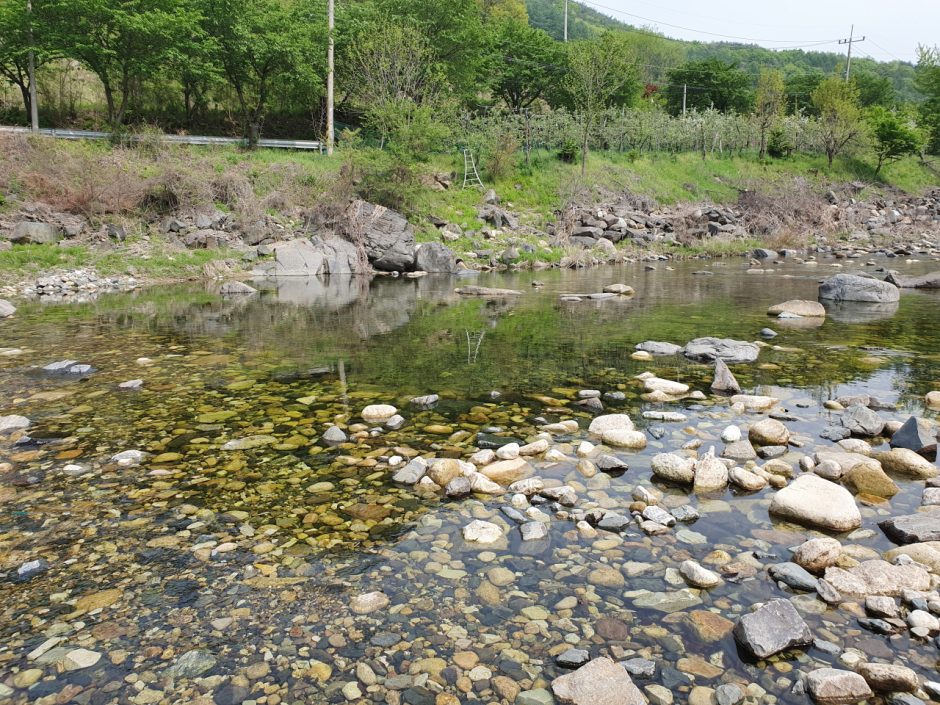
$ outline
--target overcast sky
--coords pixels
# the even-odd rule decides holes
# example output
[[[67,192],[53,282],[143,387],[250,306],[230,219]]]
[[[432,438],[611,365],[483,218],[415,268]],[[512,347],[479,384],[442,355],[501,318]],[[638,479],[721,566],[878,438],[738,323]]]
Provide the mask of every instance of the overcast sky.
[[[634,25],[651,26],[668,36],[705,41],[720,41],[728,38],[714,35],[724,35],[761,40],[753,43],[772,48],[799,47],[809,50],[844,52],[846,47],[831,43],[809,46],[805,45],[848,37],[853,22],[857,37],[866,36],[866,41],[853,46],[853,56],[867,56],[886,62],[896,58],[915,62],[917,44],[940,44],[940,0],[787,0],[770,2],[757,0],[671,0],[590,0],[583,4]],[[657,22],[651,22],[634,16],[641,16]],[[688,29],[668,26],[677,25]]]

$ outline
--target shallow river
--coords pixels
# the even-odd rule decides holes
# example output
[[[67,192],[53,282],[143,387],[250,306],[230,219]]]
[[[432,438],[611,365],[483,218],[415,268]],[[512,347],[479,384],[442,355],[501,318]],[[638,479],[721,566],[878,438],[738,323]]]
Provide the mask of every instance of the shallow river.
[[[797,676],[817,666],[871,660],[909,665],[925,680],[938,680],[936,644],[908,635],[882,636],[859,626],[860,606],[829,607],[815,596],[776,584],[765,567],[789,559],[791,547],[822,533],[770,517],[771,488],[752,493],[729,490],[700,496],[651,478],[650,458],[697,440],[722,452],[721,431],[730,424],[749,425],[762,416],[734,412],[726,398],[711,395],[712,367],[673,356],[634,360],[634,345],[650,339],[680,344],[705,335],[756,341],[767,325],[776,331],[756,362],[730,366],[746,393],[775,396],[795,441],[782,459],[796,469],[801,456],[834,445],[819,434],[840,417],[822,406],[828,400],[862,392],[896,408],[879,412],[887,419],[938,415],[924,408],[925,392],[940,388],[940,293],[905,292],[897,307],[836,307],[819,327],[790,326],[766,315],[767,306],[792,298],[816,299],[817,281],[835,271],[831,262],[780,265],[772,273],[748,274],[741,259],[720,262],[481,276],[473,283],[520,289],[524,295],[498,301],[459,298],[452,290],[466,281],[444,278],[268,282],[259,297],[224,300],[202,286],[158,288],[71,305],[23,304],[14,318],[0,322],[0,413],[30,418],[27,440],[0,439],[0,702],[155,703],[513,702],[550,703],[542,689],[564,671],[554,657],[572,646],[621,660],[650,658],[657,671],[636,684],[664,686],[679,703],[688,701],[692,687],[739,683],[751,703],[808,703]],[[691,503],[702,517],[651,537],[631,523],[621,532],[580,533],[568,514],[548,508],[548,538],[523,542],[516,523],[502,511],[510,497],[443,498],[392,482],[389,457],[467,458],[480,445],[533,440],[542,424],[577,419],[581,430],[552,438],[566,461],[532,461],[545,484],[569,483],[578,493],[577,508],[629,512],[637,484],[660,491],[667,509]],[[820,644],[758,662],[739,651],[729,628],[752,604],[790,596]],[[650,442],[644,451],[607,450],[630,466],[623,473],[585,472],[574,452],[595,413],[576,404],[579,390],[601,390],[606,413],[628,413]],[[897,479],[902,491],[889,501],[860,501],[862,528],[840,539],[852,559],[870,559],[893,547],[876,522],[918,507],[925,482]],[[704,398],[665,403],[646,402],[636,375],[648,371],[705,393]],[[689,589],[675,569],[689,557],[722,574],[725,582],[712,590]],[[368,404],[393,404],[405,420],[400,429],[371,431],[358,414]],[[467,543],[460,530],[475,518],[496,522],[506,535],[494,544]],[[635,297],[563,303],[560,294],[595,292],[616,281],[633,285]],[[64,358],[93,366],[86,375],[51,375],[40,368]],[[364,615],[350,609],[356,597],[377,590],[390,600]],[[915,274],[938,268],[936,262],[908,263],[893,258],[876,264]],[[330,423],[340,423],[353,440],[333,446],[320,438]],[[121,466],[110,457],[128,449],[147,452],[141,465]],[[645,420],[643,411],[681,411],[682,422]],[[18,581],[17,568],[40,558],[44,563],[36,576]],[[412,396],[440,394],[433,409],[415,408]],[[708,703],[709,691],[696,691],[697,705]],[[117,386],[138,378],[139,390]]]

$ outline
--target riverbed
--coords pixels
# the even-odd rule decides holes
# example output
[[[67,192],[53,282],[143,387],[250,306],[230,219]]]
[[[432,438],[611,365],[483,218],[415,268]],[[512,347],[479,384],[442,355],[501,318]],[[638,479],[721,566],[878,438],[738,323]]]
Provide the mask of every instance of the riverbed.
[[[901,629],[885,635],[859,625],[864,599],[833,604],[772,579],[766,568],[789,560],[792,548],[813,537],[836,535],[843,545],[843,566],[879,557],[894,547],[877,522],[919,508],[925,481],[895,477],[899,492],[889,499],[857,498],[863,524],[849,533],[833,534],[781,520],[767,511],[776,488],[696,492],[651,476],[652,457],[662,452],[723,453],[722,431],[756,424],[767,412],[744,411],[710,389],[714,368],[676,354],[636,360],[635,345],[649,340],[683,344],[702,335],[760,342],[759,360],[729,366],[746,394],[772,397],[791,435],[778,460],[800,475],[799,459],[835,445],[821,434],[840,423],[839,397],[874,396],[882,419],[938,418],[923,399],[940,385],[940,292],[904,291],[898,305],[830,305],[825,320],[781,320],[767,315],[768,306],[791,299],[816,300],[819,279],[841,271],[895,269],[915,275],[939,268],[936,262],[880,258],[771,265],[755,273],[743,259],[463,277],[288,279],[257,283],[259,295],[223,298],[204,284],[155,288],[73,304],[22,303],[15,317],[0,322],[0,414],[26,416],[29,429],[0,440],[0,702],[155,703],[551,703],[551,680],[571,670],[556,657],[572,648],[630,663],[634,681],[656,705],[672,702],[714,703],[719,685],[736,683],[748,703],[809,703],[799,675],[817,668],[877,661],[911,667],[924,682],[937,680],[937,644]],[[573,506],[476,493],[457,499],[391,478],[415,457],[467,460],[477,449],[537,441],[546,426],[553,455],[528,460],[546,487],[569,485],[578,497]],[[730,629],[754,604],[789,597],[813,633],[814,644],[761,660],[739,648]],[[618,530],[581,527],[577,512],[632,514],[640,485],[668,510],[690,505],[699,517],[650,535],[632,521]],[[642,451],[603,447],[587,428],[599,414],[627,414],[646,440]],[[687,384],[696,394],[673,401],[649,401],[639,374]],[[687,584],[678,567],[689,559],[721,575],[721,585],[703,590]],[[453,289],[469,283],[519,290],[522,295],[488,299],[460,297]],[[476,519],[499,526],[499,539],[486,543],[465,540],[464,528]],[[620,281],[636,289],[633,296],[563,301],[565,295],[593,293]],[[524,541],[510,505],[545,525],[545,538]],[[370,405],[393,405],[401,419],[390,427],[360,418]],[[65,359],[80,367],[74,373],[42,368]],[[605,473],[595,460],[614,457],[623,464]],[[565,433],[552,425],[573,419],[578,425]],[[332,424],[344,441],[323,440]],[[420,406],[411,400],[428,394],[440,399]]]

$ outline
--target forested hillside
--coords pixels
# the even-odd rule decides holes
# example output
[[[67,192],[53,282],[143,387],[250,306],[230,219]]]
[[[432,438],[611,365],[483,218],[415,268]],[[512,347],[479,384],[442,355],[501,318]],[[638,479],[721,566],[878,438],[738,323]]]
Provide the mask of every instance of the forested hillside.
[[[376,147],[407,165],[432,153],[474,146],[493,170],[539,145],[583,164],[590,150],[744,153],[781,158],[796,152],[865,158],[879,168],[902,156],[940,149],[940,51],[921,46],[919,66],[858,58],[846,83],[841,54],[797,49],[774,51],[751,45],[678,41],[644,28],[632,27],[571,0],[568,43],[561,42],[564,2],[553,0],[346,0],[337,4],[335,28],[337,137],[346,144]],[[324,136],[328,35],[325,0],[35,0],[2,0],[0,14],[0,120],[25,124],[30,113],[28,57],[36,58],[39,119],[43,125],[107,129],[119,134],[128,130],[316,138]]]

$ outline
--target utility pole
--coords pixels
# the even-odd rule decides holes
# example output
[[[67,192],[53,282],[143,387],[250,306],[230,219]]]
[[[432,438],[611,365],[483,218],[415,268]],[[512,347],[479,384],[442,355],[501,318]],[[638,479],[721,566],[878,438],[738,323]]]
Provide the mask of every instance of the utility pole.
[[[682,111],[683,116],[686,114],[687,98],[687,84],[683,84],[683,90]]]
[[[39,130],[38,107],[36,83],[35,70],[35,60],[33,46],[32,15],[32,5],[31,0],[27,0],[28,30],[28,36],[30,47],[28,54],[28,70],[31,130],[36,134]]]
[[[850,77],[850,73],[852,57],[852,44],[865,41],[866,37],[862,36],[859,40],[854,38],[854,24],[852,24],[850,32],[850,37],[846,39],[842,39],[837,42],[841,45],[846,44],[848,45],[847,63],[845,75],[845,81],[847,82]]]
[[[564,7],[564,42],[568,42],[568,0],[565,0]]]
[[[327,112],[326,124],[327,148],[327,155],[332,155],[334,150],[334,31],[335,23],[334,8],[335,0],[328,0],[328,47],[327,60],[328,64],[327,85],[327,104],[326,108]]]

